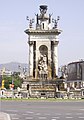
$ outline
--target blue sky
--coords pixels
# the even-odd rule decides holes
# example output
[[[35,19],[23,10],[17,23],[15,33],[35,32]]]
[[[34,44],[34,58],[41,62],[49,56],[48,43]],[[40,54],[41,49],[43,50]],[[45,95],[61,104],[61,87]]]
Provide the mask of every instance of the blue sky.
[[[38,13],[39,11],[39,6],[43,4],[46,4],[48,7],[48,13],[53,13],[53,16],[51,17],[55,18],[59,15],[60,16],[60,20],[58,26],[61,30],[63,30],[62,34],[59,37],[58,55],[59,59],[59,66],[62,65],[70,63],[68,62],[76,61],[82,59],[84,59],[84,52],[83,54],[84,46],[84,0],[0,0],[0,63],[5,63],[13,61],[21,62],[23,63],[27,63],[28,61],[28,44],[27,46],[28,37],[24,32],[25,28],[26,30],[28,26],[28,21],[26,20],[26,16],[30,16],[28,17],[33,18],[35,17],[35,13]]]

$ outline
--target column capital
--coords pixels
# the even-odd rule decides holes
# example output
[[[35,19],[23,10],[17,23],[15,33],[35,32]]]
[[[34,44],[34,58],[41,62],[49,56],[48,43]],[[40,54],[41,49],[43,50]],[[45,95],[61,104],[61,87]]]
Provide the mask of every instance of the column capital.
[[[34,43],[34,41],[28,41],[29,46],[30,45],[33,45]]]
[[[58,45],[59,41],[53,41],[53,45]]]

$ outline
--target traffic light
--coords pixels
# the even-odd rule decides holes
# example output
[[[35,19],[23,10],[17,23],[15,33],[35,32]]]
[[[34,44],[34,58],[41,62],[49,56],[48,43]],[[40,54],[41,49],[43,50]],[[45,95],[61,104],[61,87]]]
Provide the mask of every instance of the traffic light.
[[[29,84],[27,84],[27,90],[29,90]]]
[[[2,75],[0,75],[0,88],[2,85]]]

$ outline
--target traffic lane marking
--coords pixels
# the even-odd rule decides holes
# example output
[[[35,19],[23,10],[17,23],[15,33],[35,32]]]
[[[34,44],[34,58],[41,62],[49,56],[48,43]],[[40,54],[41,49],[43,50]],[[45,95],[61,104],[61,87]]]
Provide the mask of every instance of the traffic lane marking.
[[[10,116],[16,116],[18,114],[14,114],[10,113]]]
[[[84,109],[79,109],[83,111],[84,111]]]
[[[81,117],[77,117],[80,119],[84,119],[84,117],[80,116]]]
[[[64,118],[71,119],[74,117],[71,117],[70,118],[69,116]]]
[[[34,118],[32,117],[27,117],[25,119],[33,120],[32,119]]]
[[[41,113],[37,113],[34,115],[41,115]]]
[[[56,116],[54,117],[51,118],[53,119],[60,119],[60,117]]]
[[[37,117],[40,119],[46,119],[46,117]]]
[[[83,113],[76,113],[76,115],[83,115]]]

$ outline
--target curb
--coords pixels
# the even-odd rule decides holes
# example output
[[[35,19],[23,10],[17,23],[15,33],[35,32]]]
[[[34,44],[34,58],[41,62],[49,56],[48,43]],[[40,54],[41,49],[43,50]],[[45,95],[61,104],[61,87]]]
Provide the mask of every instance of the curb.
[[[1,120],[11,120],[9,114],[2,112],[0,112],[0,116]]]

